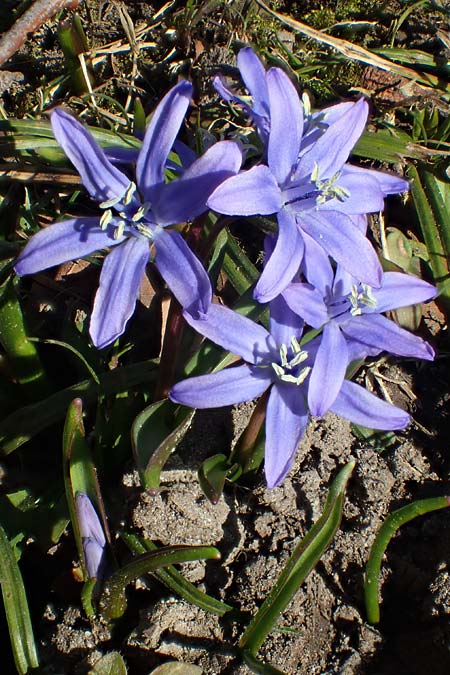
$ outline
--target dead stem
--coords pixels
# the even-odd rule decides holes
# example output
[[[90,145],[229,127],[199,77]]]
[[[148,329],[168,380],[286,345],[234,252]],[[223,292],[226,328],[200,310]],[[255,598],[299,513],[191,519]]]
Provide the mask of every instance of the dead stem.
[[[34,32],[57,12],[65,8],[76,9],[80,0],[36,0],[33,4],[14,24],[0,39],[0,66],[19,50],[27,38],[29,34]]]

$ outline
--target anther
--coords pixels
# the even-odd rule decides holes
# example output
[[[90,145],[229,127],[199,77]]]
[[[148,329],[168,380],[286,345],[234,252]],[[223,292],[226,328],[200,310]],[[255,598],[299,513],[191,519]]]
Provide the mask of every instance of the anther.
[[[134,194],[137,188],[136,184],[132,181],[128,187],[124,195],[123,200],[123,204],[126,205],[130,204],[132,200]]]
[[[126,223],[124,220],[120,220],[117,224],[114,233],[113,238],[116,240],[122,237],[123,236]]]
[[[112,219],[113,217],[112,211],[108,208],[102,215],[100,219],[100,229],[105,230]]]
[[[131,218],[133,222],[138,222],[145,216],[148,211],[150,207],[150,205],[149,204],[145,204],[138,208],[138,209],[135,214]]]

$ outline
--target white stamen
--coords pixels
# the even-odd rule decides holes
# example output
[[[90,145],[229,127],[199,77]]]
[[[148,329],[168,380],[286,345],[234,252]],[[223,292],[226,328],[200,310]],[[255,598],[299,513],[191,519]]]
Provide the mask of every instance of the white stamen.
[[[371,287],[366,284],[361,284],[362,291],[359,291],[359,285],[353,284],[349,300],[352,306],[350,312],[352,316],[358,316],[362,314],[362,309],[359,305],[363,305],[373,309],[377,307],[377,302],[373,295]]]
[[[100,219],[100,228],[105,231],[107,227],[113,217],[112,211],[108,208],[102,215]]]
[[[150,208],[150,204],[146,203],[139,207],[135,214],[132,217],[132,221],[135,222],[139,222],[146,214],[149,210]]]
[[[311,182],[317,184],[319,180],[319,166],[317,162],[314,162],[314,165],[313,170],[311,174]]]
[[[122,237],[123,236],[126,223],[124,220],[120,220],[117,224],[114,233],[113,238],[116,240]]]
[[[134,194],[137,188],[136,184],[132,181],[128,187],[124,195],[123,200],[124,205],[127,205],[131,203]]]
[[[311,114],[311,100],[309,96],[306,92],[303,92],[302,96],[302,100],[304,112],[304,117],[309,118]]]
[[[302,384],[312,369],[308,366],[300,370],[300,372],[296,375],[292,374],[292,371],[304,361],[308,358],[308,352],[302,350],[298,341],[294,336],[291,340],[291,345],[294,356],[291,360],[288,361],[288,350],[286,345],[282,344],[279,350],[281,363],[272,362],[271,365],[275,373],[280,380],[298,385]]]

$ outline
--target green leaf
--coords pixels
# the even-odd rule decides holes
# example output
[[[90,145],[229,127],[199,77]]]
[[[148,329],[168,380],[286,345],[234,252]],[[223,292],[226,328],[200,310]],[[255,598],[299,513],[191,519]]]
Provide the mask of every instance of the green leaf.
[[[126,610],[127,602],[125,593],[127,585],[146,573],[150,573],[159,568],[184,562],[196,561],[202,559],[220,559],[220,553],[215,547],[178,545],[162,547],[157,550],[140,555],[111,575],[105,585],[100,600],[100,611],[102,616],[108,623],[120,618]]]
[[[21,391],[28,399],[41,397],[49,393],[50,386],[40,360],[35,344],[28,339],[28,333],[19,300],[15,290],[13,281],[10,277],[0,288],[0,341],[5,351],[16,380],[21,386]]]
[[[104,655],[100,660],[96,662],[94,668],[89,671],[88,675],[127,675],[127,669],[124,660],[119,652],[111,652]]]
[[[20,570],[7,536],[0,525],[0,579],[3,599],[10,637],[15,664],[19,675],[25,675],[30,669],[37,668],[39,664],[24,585]]]
[[[186,433],[196,412],[176,405],[167,399],[157,402],[144,409],[135,419],[131,432],[133,451],[142,482],[146,489],[155,490],[159,488],[161,472],[170,455],[175,449]]]
[[[252,284],[255,283],[259,276],[258,270],[249,259],[230,232],[227,232],[227,241],[223,261],[223,268],[235,290],[240,295],[247,291]]]
[[[448,65],[442,64],[437,65],[435,55],[418,49],[402,48],[379,48],[372,50],[377,54],[387,57],[392,60],[401,63],[416,65],[420,67],[426,67],[432,70],[442,71],[443,68],[450,72]]]
[[[0,132],[6,132],[4,136],[0,136],[0,155],[7,156],[13,154],[25,155],[40,154],[49,161],[62,163],[69,165],[66,156],[54,137],[50,122],[45,120],[41,121],[29,120],[0,120]],[[88,128],[98,143],[104,148],[140,148],[142,141],[130,135],[89,126]]]
[[[146,127],[146,118],[144,109],[141,101],[138,97],[134,100],[133,111],[133,132],[136,137],[143,137],[145,133]]]
[[[340,522],[344,500],[346,486],[355,465],[355,461],[351,461],[340,471],[330,487],[328,498],[322,515],[303,539],[298,543],[279,576],[268,596],[240,639],[239,646],[243,652],[255,656],[266,637],[273,629],[277,620],[289,603],[306,577],[316,564],[328,546],[335,534]]]
[[[397,439],[397,435],[392,431],[385,432],[368,428],[361,425],[352,424],[351,427],[353,432],[358,439],[373,447],[381,453],[396,443]]]
[[[198,476],[201,487],[205,495],[212,504],[217,504],[223,491],[224,484],[227,477],[234,469],[229,464],[226,456],[222,454],[217,454],[206,459],[202,464],[198,472]]]
[[[95,74],[90,57],[87,54],[89,46],[80,17],[76,13],[70,20],[59,24],[57,31],[59,41],[64,55],[66,70],[70,76],[74,93],[79,96],[89,92],[89,89],[95,88],[96,82]],[[85,70],[79,57],[81,54],[85,54],[84,60]]]
[[[378,599],[379,585],[379,578],[383,556],[391,539],[399,527],[421,515],[450,506],[450,496],[440,497],[418,500],[393,512],[386,519],[380,528],[373,543],[366,568],[364,592],[367,615],[369,623],[374,624],[380,622],[380,611]]]
[[[243,659],[245,663],[249,668],[255,675],[285,675],[285,673],[269,663],[265,663],[255,657],[254,655],[247,651],[243,651]]]
[[[352,151],[353,155],[392,164],[398,163],[401,158],[419,158],[423,156],[420,146],[414,144],[412,138],[404,132],[395,128],[390,129],[381,129],[375,132],[365,131],[360,138]]]
[[[118,368],[110,372],[99,375],[100,384],[96,384],[92,379],[86,380],[60,391],[37,403],[25,406],[19,409],[0,422],[0,453],[6,455],[14,451],[43,430],[64,418],[68,407],[75,398],[81,398],[85,404],[94,402],[99,395],[109,395],[122,391],[126,391],[138,385],[151,382],[156,375],[157,361],[151,360]]]
[[[190,582],[173,566],[168,566],[164,568],[155,570],[150,573],[175,593],[187,602],[195,605],[208,612],[222,616],[228,612],[234,611],[233,607],[220,601],[198,589]],[[151,541],[143,539],[133,534],[127,533],[121,533],[121,537],[132,552],[136,555],[142,554],[148,551],[156,551],[161,548]]]
[[[448,216],[450,205],[450,183],[442,180],[425,166],[416,167],[411,164],[408,168],[408,176],[412,179],[411,192],[416,209],[424,242],[427,247],[430,265],[435,283],[440,291],[439,299],[448,315],[450,311],[450,226]]]
[[[151,671],[150,675],[203,675],[203,670],[199,667],[195,665],[179,662],[172,661],[164,664]]]
[[[101,511],[100,493],[94,464],[92,460],[90,451],[85,440],[83,420],[83,411],[81,399],[74,399],[68,409],[63,434],[63,468],[66,496],[76,544],[83,571],[84,580],[88,581],[86,570],[86,565],[75,503],[75,499],[78,492],[84,493],[88,496],[96,510]]]

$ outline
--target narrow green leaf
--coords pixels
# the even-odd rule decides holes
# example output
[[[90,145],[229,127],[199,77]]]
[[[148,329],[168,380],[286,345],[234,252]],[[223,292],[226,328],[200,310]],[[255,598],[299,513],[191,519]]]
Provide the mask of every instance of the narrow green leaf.
[[[227,476],[230,472],[230,467],[226,456],[222,454],[217,454],[206,459],[201,465],[198,471],[198,476],[201,487],[205,495],[212,504],[217,504],[223,491],[223,489]]]
[[[374,624],[380,622],[380,611],[378,599],[380,570],[383,556],[391,539],[397,530],[403,525],[421,515],[450,506],[450,496],[441,496],[443,497],[430,498],[416,501],[395,511],[387,517],[377,534],[370,553],[366,568],[364,592],[367,616],[369,623]]]
[[[66,156],[54,137],[50,122],[46,120],[41,121],[29,120],[0,120],[0,131],[6,132],[4,136],[0,136],[0,156],[7,156],[14,154],[29,156],[39,154],[47,161],[68,164]],[[141,144],[140,140],[131,135],[89,126],[88,128],[98,143],[104,148],[127,148],[138,149]]]
[[[66,70],[70,77],[74,93],[80,96],[88,92],[95,87],[96,83],[95,74],[90,57],[84,57],[84,61],[86,68],[86,72],[82,67],[79,55],[88,53],[89,48],[88,41],[79,16],[76,13],[72,18],[65,22],[60,24],[57,31],[59,41],[64,55]],[[86,76],[90,79],[88,83]]]
[[[127,670],[124,659],[119,652],[111,652],[104,655],[100,660],[96,662],[92,670],[89,671],[88,675],[127,675]]]
[[[99,379],[95,371],[83,354],[72,345],[66,342],[60,340],[54,339],[49,339],[29,338],[33,342],[39,342],[52,345],[59,346],[73,353],[83,364],[96,384],[100,384]]]
[[[355,465],[355,461],[351,461],[341,470],[331,485],[327,501],[321,517],[296,547],[279,576],[272,590],[242,636],[239,645],[243,651],[255,656],[266,637],[272,630],[278,618],[289,603],[308,574],[312,570],[331,541],[340,523],[346,486]]]
[[[125,592],[128,584],[144,574],[152,572],[159,568],[175,564],[203,559],[220,559],[220,552],[215,547],[180,545],[163,547],[157,550],[143,554],[135,558],[129,563],[111,575],[104,587],[100,602],[100,610],[103,617],[107,622],[111,622],[119,618],[124,614],[127,604]]]
[[[85,440],[82,403],[81,399],[76,399],[69,404],[63,434],[63,470],[66,496],[76,544],[83,571],[84,581],[88,580],[82,542],[75,503],[76,494],[80,492],[86,494],[90,499],[94,506],[99,507],[99,488],[94,464],[92,460],[90,451]]]
[[[82,398],[85,404],[95,401],[99,395],[109,395],[130,389],[144,383],[149,383],[154,380],[156,373],[157,361],[151,360],[117,368],[110,372],[99,375],[100,384],[98,385],[91,379],[84,381],[60,391],[37,403],[23,407],[13,413],[0,422],[0,454],[6,455],[14,451],[32,438],[41,431],[64,418],[68,407],[75,398]]]
[[[371,446],[379,452],[383,452],[384,451],[396,443],[397,439],[397,435],[392,431],[385,432],[368,428],[361,425],[351,424],[352,431],[358,439]]]
[[[175,449],[186,433],[191,423],[195,411],[176,405],[166,398],[149,406],[136,417],[132,426],[131,434],[134,456],[145,489],[155,490],[159,488],[161,472],[170,455]]]
[[[144,136],[146,128],[146,118],[144,109],[141,101],[138,97],[134,100],[133,111],[133,132],[136,137],[140,138]]]
[[[245,663],[249,668],[255,675],[285,675],[285,673],[279,669],[269,663],[265,663],[258,659],[254,655],[247,651],[243,651],[243,659]]]
[[[25,675],[30,669],[37,668],[39,665],[27,600],[26,594],[21,573],[12,548],[4,530],[0,525],[0,580],[4,605],[15,664],[19,675]]]
[[[235,290],[240,295],[247,291],[252,284],[259,278],[259,272],[240,247],[233,236],[228,232],[227,242],[223,262],[223,268]]]
[[[366,158],[393,164],[397,163],[402,158],[419,158],[423,156],[420,146],[414,144],[412,138],[404,132],[395,128],[396,129],[381,129],[375,132],[365,131],[358,141],[352,151],[353,155]]]
[[[220,601],[198,589],[190,582],[173,566],[169,566],[156,570],[150,573],[175,593],[187,602],[195,605],[206,611],[217,615],[222,616],[228,612],[234,611],[233,607]],[[135,555],[139,555],[149,551],[156,551],[161,548],[149,540],[144,540],[133,534],[127,533],[121,533],[122,538],[128,547]]]
[[[440,300],[446,312],[450,312],[450,227],[448,221],[448,209],[450,201],[450,184],[441,181],[424,167],[420,167],[420,172],[411,164],[408,168],[408,176],[412,179],[411,192],[416,209],[424,241],[428,251],[429,259],[434,281],[440,292]]]
[[[21,385],[23,393],[27,398],[35,398],[45,396],[51,389],[34,343],[28,339],[28,334],[19,300],[15,290],[13,281],[10,277],[0,288],[0,341],[5,351],[17,382]]]
[[[431,53],[425,52],[421,50],[408,48],[379,48],[373,50],[375,53],[400,63],[411,64],[432,69],[441,71],[444,69],[450,71],[449,65],[443,64],[436,65],[436,56]]]

